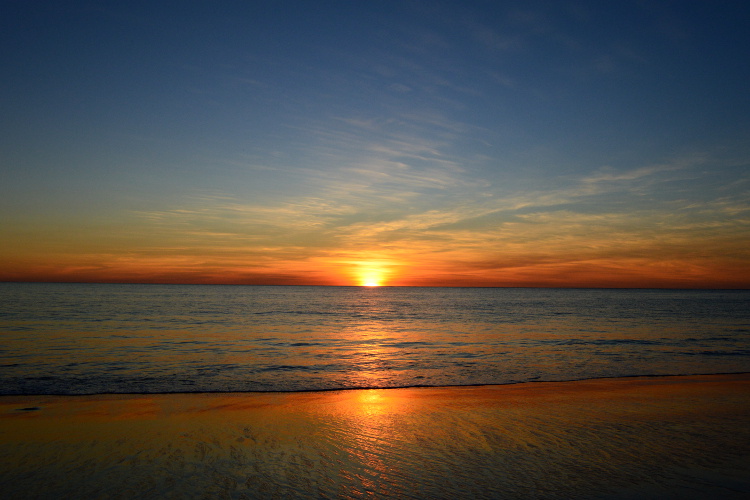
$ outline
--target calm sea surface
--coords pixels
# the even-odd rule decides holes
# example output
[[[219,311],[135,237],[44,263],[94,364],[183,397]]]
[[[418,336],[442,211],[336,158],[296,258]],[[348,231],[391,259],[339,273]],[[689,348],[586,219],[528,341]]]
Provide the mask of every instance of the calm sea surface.
[[[634,375],[750,372],[750,291],[704,291],[575,289],[291,287],[179,285],[25,284],[0,282],[0,394],[70,394],[222,391],[277,391],[430,385],[498,384],[540,380],[549,381]]]

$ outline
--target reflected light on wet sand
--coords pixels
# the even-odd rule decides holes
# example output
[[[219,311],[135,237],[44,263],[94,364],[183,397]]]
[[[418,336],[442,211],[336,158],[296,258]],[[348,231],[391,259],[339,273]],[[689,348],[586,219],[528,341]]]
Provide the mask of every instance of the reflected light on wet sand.
[[[8,498],[61,497],[247,497],[323,498],[398,497],[437,498],[461,497],[542,498],[698,496],[741,498],[750,492],[750,427],[750,375],[649,378],[451,388],[351,390],[334,392],[70,397],[28,396],[0,398],[0,481]]]

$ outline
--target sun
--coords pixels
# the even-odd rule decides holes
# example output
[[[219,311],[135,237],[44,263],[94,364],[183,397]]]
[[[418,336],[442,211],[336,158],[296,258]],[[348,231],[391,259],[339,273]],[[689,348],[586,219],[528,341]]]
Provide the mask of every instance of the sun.
[[[350,268],[348,273],[350,277],[350,283],[357,286],[368,287],[376,287],[391,286],[391,282],[394,276],[397,263],[390,259],[370,256],[369,258],[357,259],[353,259],[346,263]]]
[[[360,286],[369,287],[378,287],[384,285],[386,272],[381,267],[371,264],[368,266],[364,267],[359,270],[357,280]]]
[[[361,275],[359,281],[360,286],[371,287],[375,287],[382,286],[383,279],[382,274],[376,271],[370,271]]]

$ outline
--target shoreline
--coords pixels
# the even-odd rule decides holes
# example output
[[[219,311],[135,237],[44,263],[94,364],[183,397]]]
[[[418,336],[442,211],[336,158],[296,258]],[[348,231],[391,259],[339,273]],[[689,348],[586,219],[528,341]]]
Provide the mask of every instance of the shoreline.
[[[0,394],[0,399],[11,397],[84,397],[111,396],[123,396],[134,395],[138,396],[159,395],[244,394],[299,394],[350,391],[416,389],[441,389],[471,387],[503,387],[527,384],[564,383],[574,383],[591,381],[606,380],[656,379],[745,375],[750,376],[750,372],[744,371],[734,372],[696,373],[682,374],[649,374],[621,375],[553,380],[533,380],[492,383],[487,383],[444,385],[426,385],[419,384],[395,386],[375,386],[303,389],[295,390],[249,390],[245,391],[231,390],[168,391],[138,392],[108,392],[76,393],[38,393]]]
[[[660,497],[699,498],[745,498],[750,492],[750,373],[731,374],[614,378],[561,382],[531,382],[505,385],[346,390],[310,392],[125,394],[54,396],[0,396],[0,481],[8,498],[89,497],[157,498],[229,497],[244,498],[275,497],[304,498],[417,497],[446,498],[467,495],[478,498],[655,498]]]

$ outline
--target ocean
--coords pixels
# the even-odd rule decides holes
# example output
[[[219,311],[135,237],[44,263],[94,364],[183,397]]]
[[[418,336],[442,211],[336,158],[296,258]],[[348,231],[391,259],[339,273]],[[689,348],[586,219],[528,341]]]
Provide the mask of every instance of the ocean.
[[[750,372],[750,290],[569,289],[168,285],[0,283],[0,395],[286,391],[496,384],[653,375],[708,374]]]

